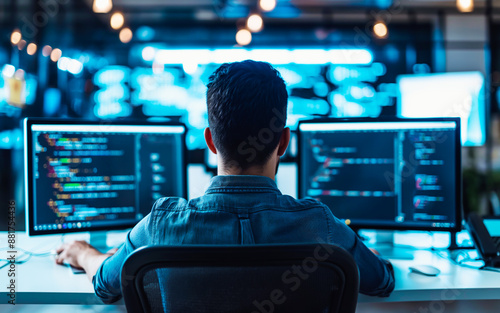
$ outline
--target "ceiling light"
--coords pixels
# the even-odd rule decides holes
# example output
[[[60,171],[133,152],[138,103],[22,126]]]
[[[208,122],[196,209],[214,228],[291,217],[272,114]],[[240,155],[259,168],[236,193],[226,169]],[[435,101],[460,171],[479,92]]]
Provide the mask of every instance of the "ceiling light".
[[[468,12],[472,12],[474,9],[474,0],[457,0],[456,3],[457,9],[461,12],[467,13]]]
[[[261,16],[257,14],[253,14],[249,16],[247,20],[247,26],[250,31],[254,32],[258,32],[262,30],[263,26],[263,20]]]
[[[119,38],[122,43],[126,43],[130,42],[133,36],[133,34],[130,28],[124,28],[120,31],[119,36]]]
[[[250,44],[250,43],[252,40],[252,35],[250,31],[246,29],[240,29],[236,34],[236,40],[239,45],[244,46]]]
[[[52,47],[48,45],[45,45],[42,50],[42,55],[46,57],[50,55],[52,51]]]
[[[21,32],[17,29],[16,29],[12,32],[11,37],[11,42],[13,45],[17,45],[21,40],[22,38]]]
[[[112,8],[113,7],[112,0],[94,0],[93,5],[93,11],[96,13],[108,13]]]
[[[260,8],[264,11],[267,12],[272,11],[276,6],[276,0],[260,0],[259,3]]]
[[[383,22],[377,22],[373,27],[373,31],[374,33],[377,38],[387,38],[388,34],[388,29],[385,23]]]
[[[17,45],[19,50],[23,50],[27,43],[23,38],[22,41],[21,39]]]
[[[122,27],[124,23],[124,18],[123,14],[119,12],[115,12],[111,17],[110,22],[111,27],[116,30]]]
[[[280,64],[324,64],[328,63],[335,64],[356,64],[367,65],[373,63],[373,55],[371,50],[365,49],[340,48],[336,49],[277,49],[258,49],[232,48],[230,49],[217,49],[213,50],[207,49],[156,49],[155,54],[154,61],[159,64],[182,65],[188,62],[195,62],[198,64],[222,64],[228,62],[237,62],[249,59],[260,61],[268,62],[275,65]]]
[[[34,43],[30,43],[29,45],[28,43],[27,49],[27,53],[30,55],[34,55],[36,53],[37,49],[37,45]]]
[[[54,62],[56,62],[60,59],[62,55],[62,51],[60,49],[56,48],[54,49],[53,49],[50,55],[50,59]]]

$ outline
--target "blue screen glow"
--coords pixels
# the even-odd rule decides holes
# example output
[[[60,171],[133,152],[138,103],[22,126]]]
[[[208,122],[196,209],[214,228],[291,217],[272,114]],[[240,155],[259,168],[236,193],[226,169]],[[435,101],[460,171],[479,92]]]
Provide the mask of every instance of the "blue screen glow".
[[[462,144],[466,146],[479,146],[484,144],[486,139],[486,126],[485,122],[486,118],[484,84],[484,76],[479,72],[458,72],[456,73],[428,74],[420,75],[402,75],[398,77],[399,94],[398,101],[398,115],[401,117],[415,118],[424,117],[461,117],[461,136]]]

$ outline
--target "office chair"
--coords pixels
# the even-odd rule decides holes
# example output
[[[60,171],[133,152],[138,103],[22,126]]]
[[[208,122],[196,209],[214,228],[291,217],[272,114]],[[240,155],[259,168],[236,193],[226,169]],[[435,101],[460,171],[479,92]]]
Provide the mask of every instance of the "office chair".
[[[306,245],[253,245],[223,246],[219,245],[199,246],[155,246],[138,249],[127,258],[122,268],[121,277],[121,287],[124,300],[128,312],[176,312],[216,313],[233,312],[260,313],[299,312],[303,313],[328,312],[355,312],[359,287],[359,277],[357,265],[351,255],[340,247],[326,244],[308,244]]]

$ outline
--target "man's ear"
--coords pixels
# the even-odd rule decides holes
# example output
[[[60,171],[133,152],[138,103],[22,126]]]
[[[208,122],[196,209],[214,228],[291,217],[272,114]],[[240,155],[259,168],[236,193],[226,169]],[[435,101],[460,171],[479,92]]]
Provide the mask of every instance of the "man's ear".
[[[212,152],[215,154],[217,154],[217,151],[213,142],[212,135],[210,130],[208,126],[204,131],[204,135],[206,143],[211,152]]]
[[[279,146],[278,147],[278,156],[280,157],[285,153],[290,141],[290,130],[287,126],[286,128],[284,128],[280,138]]]

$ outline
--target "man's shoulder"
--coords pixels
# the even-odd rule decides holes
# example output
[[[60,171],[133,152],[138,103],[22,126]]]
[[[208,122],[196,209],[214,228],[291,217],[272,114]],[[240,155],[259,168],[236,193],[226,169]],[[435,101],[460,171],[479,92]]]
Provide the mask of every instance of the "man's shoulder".
[[[186,199],[179,197],[162,197],[157,200],[153,206],[153,210],[165,211],[166,210],[181,210],[187,207],[188,202]]]
[[[288,204],[293,207],[305,209],[320,209],[324,210],[329,208],[326,205],[315,199],[306,197],[307,198],[298,199],[288,195],[284,195],[280,196],[282,202],[286,204]]]
[[[180,211],[192,209],[195,210],[218,207],[220,208],[224,206],[218,201],[221,199],[214,199],[210,196],[204,195],[197,198],[194,198],[189,201],[183,198],[177,197],[164,197],[157,200],[153,207],[153,211]],[[272,201],[267,204],[275,210],[293,211],[306,210],[320,210],[331,214],[330,209],[324,204],[312,198],[307,198],[297,199],[288,195],[279,195],[277,198],[277,202]],[[261,201],[259,208],[260,209],[267,207]]]

